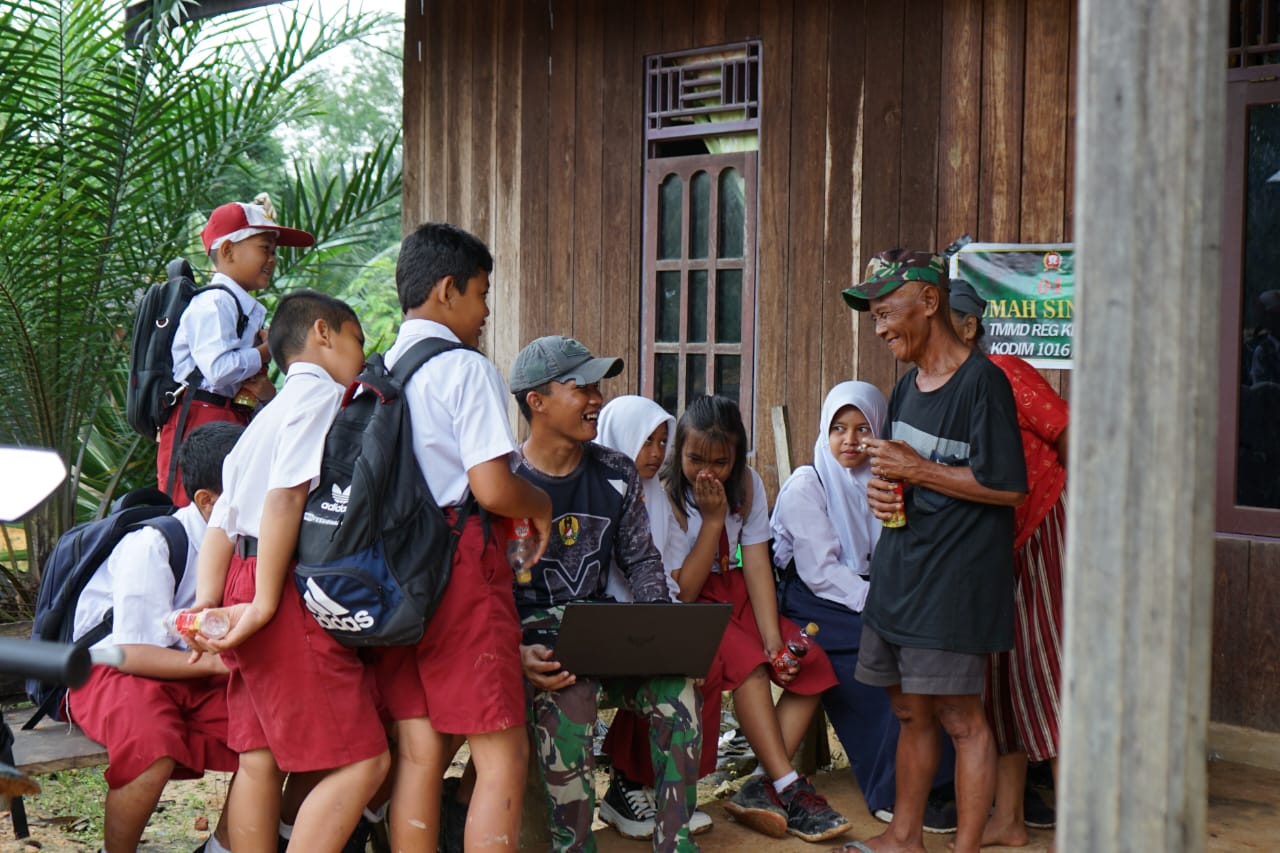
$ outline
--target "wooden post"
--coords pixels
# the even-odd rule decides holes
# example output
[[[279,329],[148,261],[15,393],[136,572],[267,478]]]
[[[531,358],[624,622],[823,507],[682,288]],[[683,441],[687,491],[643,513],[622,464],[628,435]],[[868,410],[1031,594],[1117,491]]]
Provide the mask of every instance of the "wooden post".
[[[1078,267],[1077,330],[1070,451],[1063,730],[1057,850],[1201,851],[1205,848],[1206,754],[1213,554],[1218,335],[1223,164],[1227,5],[1217,0],[1080,0],[1078,117],[1074,232]]]
[[[775,457],[779,489],[792,473],[791,454],[789,439],[789,424],[785,405],[771,406],[771,422],[773,433],[775,449]]]

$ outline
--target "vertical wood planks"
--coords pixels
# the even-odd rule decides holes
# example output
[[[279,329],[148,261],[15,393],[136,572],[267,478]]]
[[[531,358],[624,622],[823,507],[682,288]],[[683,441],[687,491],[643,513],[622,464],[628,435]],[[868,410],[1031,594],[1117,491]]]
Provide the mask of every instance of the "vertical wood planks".
[[[995,242],[1017,242],[1020,238],[1020,207],[1023,125],[1022,116],[1024,68],[1026,0],[989,0],[984,7],[982,59],[982,96],[979,240]]]

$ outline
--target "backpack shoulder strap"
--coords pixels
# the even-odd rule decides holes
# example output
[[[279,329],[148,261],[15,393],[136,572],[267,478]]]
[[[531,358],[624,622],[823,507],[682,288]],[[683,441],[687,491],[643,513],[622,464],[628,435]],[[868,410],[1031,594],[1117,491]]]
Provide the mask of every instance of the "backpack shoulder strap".
[[[237,336],[242,335],[247,327],[249,319],[238,299],[232,290],[225,285],[217,284],[211,284],[201,289],[202,291],[213,290],[219,290],[228,294],[232,299],[236,307],[238,315],[236,328]]]
[[[441,353],[458,349],[474,349],[462,343],[436,337],[431,337],[413,344],[397,362],[390,372],[393,377],[403,385],[408,382],[414,373],[425,363]]]
[[[181,581],[187,568],[188,537],[185,529],[180,521],[172,515],[164,515],[149,520],[140,525],[154,528],[159,531],[166,543],[169,554],[169,563],[176,587]]]

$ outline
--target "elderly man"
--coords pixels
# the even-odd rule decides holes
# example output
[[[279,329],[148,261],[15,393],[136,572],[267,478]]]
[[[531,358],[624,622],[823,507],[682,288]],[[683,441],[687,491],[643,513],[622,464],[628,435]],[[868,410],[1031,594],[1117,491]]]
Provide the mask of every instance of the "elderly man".
[[[950,320],[945,262],[940,255],[893,248],[874,256],[861,283],[843,291],[846,302],[856,310],[872,312],[876,331],[899,361],[915,365],[897,382],[888,404],[889,437],[866,440],[874,477],[867,488],[870,507],[885,522],[905,512],[904,526],[887,526],[873,556],[856,677],[865,684],[886,687],[901,729],[896,756],[896,803],[893,818],[883,835],[844,846],[865,853],[923,853],[922,816],[941,747],[937,732],[939,721],[955,744],[958,823],[954,853],[977,853],[994,792],[996,753],[981,701],[987,654],[1013,647],[1013,510],[1027,491],[1022,449],[1012,392],[1003,372],[958,339]]]

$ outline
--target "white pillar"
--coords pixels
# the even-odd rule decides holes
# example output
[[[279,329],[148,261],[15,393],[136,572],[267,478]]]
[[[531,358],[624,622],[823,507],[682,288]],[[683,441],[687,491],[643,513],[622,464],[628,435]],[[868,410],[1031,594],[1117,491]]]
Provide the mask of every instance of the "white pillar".
[[[1138,850],[1201,851],[1205,844],[1206,780],[1205,755],[1211,636],[1217,371],[1224,132],[1227,3],[1216,0],[1080,0],[1078,115],[1074,230],[1078,265],[1076,373],[1072,388],[1062,765],[1056,849],[1119,853]]]

